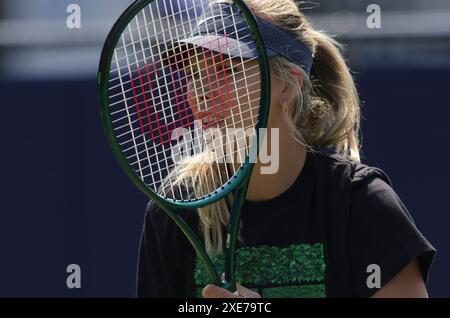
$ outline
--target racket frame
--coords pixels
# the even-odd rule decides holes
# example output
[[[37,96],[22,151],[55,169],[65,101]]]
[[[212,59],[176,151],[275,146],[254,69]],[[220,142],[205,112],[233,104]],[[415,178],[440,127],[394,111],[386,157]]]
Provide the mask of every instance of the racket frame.
[[[128,7],[116,21],[108,35],[102,50],[97,78],[97,85],[100,93],[101,107],[101,117],[105,133],[113,153],[119,164],[137,188],[153,200],[160,208],[164,210],[183,232],[193,247],[204,267],[212,284],[225,287],[231,291],[236,291],[235,266],[235,250],[240,217],[240,211],[245,199],[248,183],[255,163],[250,163],[247,155],[245,161],[231,179],[219,189],[201,199],[193,200],[178,200],[167,198],[165,199],[151,190],[136,174],[129,164],[120,148],[113,129],[108,100],[108,83],[112,58],[117,44],[123,32],[128,25],[141,10],[156,0],[137,0]],[[225,251],[225,280],[223,281],[219,278],[212,262],[205,250],[203,243],[180,215],[177,209],[194,209],[206,206],[222,199],[234,189],[234,199],[230,213],[230,221],[227,227],[227,233]],[[256,153],[259,154],[264,136],[264,129],[267,124],[270,106],[270,96],[271,88],[269,63],[262,35],[260,34],[257,21],[253,14],[242,0],[233,0],[232,4],[237,7],[246,22],[253,37],[259,57],[259,66],[261,82],[260,91],[260,104],[255,137],[257,141],[252,147],[257,147]]]

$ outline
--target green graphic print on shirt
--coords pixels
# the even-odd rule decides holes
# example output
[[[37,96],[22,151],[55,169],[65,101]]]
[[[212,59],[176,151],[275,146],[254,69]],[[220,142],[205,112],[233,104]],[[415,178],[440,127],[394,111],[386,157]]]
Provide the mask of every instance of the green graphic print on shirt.
[[[236,250],[236,279],[241,285],[254,290],[260,293],[262,297],[269,298],[320,298],[325,297],[325,287],[324,283],[325,267],[322,242],[313,244],[307,244],[291,245],[284,248],[264,246],[252,247],[243,247]],[[197,296],[201,297],[202,288],[208,283],[208,278],[198,257],[196,263],[194,277],[197,288]],[[224,267],[224,262],[223,255],[212,259],[214,266],[219,274]]]

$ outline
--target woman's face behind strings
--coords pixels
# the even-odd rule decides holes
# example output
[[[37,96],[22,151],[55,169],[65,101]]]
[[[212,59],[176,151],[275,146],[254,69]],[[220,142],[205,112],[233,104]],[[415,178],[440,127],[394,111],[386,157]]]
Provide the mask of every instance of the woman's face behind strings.
[[[259,66],[257,60],[244,61],[211,51],[198,48],[189,52],[187,62],[184,69],[188,82],[188,96],[189,104],[196,120],[202,121],[203,128],[218,127],[222,130],[225,128],[244,129],[255,127],[259,110],[260,84]]]
[[[242,163],[244,153],[237,154],[237,150],[248,146],[251,139],[247,138],[256,126],[259,112],[261,81],[259,69],[259,64],[257,60],[241,60],[200,48],[189,50],[183,68],[188,84],[188,101],[195,120],[200,121],[204,131],[220,129],[222,140],[220,148],[228,154],[231,149],[235,162]],[[279,136],[285,138],[285,127],[279,100],[283,98],[282,94],[283,86],[277,78],[272,78],[271,85],[271,108],[268,120],[267,128],[281,128]],[[247,146],[236,144],[234,140],[244,141]],[[231,148],[227,148],[227,144],[232,144]]]

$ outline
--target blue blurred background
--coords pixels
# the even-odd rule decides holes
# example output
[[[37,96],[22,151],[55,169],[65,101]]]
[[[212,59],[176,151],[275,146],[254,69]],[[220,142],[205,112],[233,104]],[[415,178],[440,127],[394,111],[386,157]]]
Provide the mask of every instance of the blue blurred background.
[[[101,47],[109,29],[120,14],[132,1],[128,0],[75,0],[81,8],[81,29],[69,29],[66,25],[68,1],[52,0],[0,0],[0,107],[3,112],[0,119],[2,181],[0,185],[0,297],[134,297],[136,266],[140,233],[147,199],[128,180],[115,161],[104,137],[99,114],[99,100],[96,87],[96,74]],[[450,297],[450,271],[449,230],[450,218],[448,201],[450,174],[448,167],[450,127],[447,121],[450,117],[450,106],[447,95],[450,89],[450,1],[444,0],[376,1],[381,9],[381,29],[368,29],[366,8],[372,1],[350,0],[343,1],[321,0],[318,6],[307,3],[301,4],[317,29],[325,29],[346,45],[346,56],[355,75],[363,104],[363,162],[383,168],[393,180],[394,188],[407,206],[421,231],[438,250],[429,280],[428,289],[431,297]],[[66,266],[73,263],[81,265],[82,283],[81,289],[68,289],[66,285]]]

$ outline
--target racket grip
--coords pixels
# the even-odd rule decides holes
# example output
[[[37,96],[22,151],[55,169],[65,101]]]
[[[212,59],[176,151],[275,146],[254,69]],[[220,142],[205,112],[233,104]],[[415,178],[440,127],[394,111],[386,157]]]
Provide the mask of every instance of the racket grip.
[[[227,235],[225,245],[225,276],[223,282],[223,287],[231,292],[236,292],[236,280],[235,269],[236,265],[235,261],[236,255],[236,243],[238,235],[240,220],[241,208],[244,202],[247,188],[247,183],[244,183],[244,185],[238,188],[234,196],[234,200],[231,209],[230,217],[230,221],[227,230]]]

